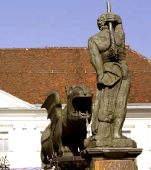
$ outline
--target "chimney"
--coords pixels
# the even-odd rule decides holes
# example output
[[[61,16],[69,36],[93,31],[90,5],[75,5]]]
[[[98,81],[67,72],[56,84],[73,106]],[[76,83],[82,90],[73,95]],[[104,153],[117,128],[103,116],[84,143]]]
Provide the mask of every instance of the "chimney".
[[[125,44],[125,48],[128,49],[129,48],[129,44]]]

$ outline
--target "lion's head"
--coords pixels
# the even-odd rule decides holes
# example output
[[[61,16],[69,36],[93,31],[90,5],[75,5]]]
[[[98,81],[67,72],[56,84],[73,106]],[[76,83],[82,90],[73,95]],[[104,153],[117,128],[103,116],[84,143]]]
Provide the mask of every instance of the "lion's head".
[[[91,117],[92,107],[92,99],[93,95],[89,88],[87,86],[83,85],[75,85],[68,88],[66,85],[67,98],[68,96],[67,106],[68,118],[74,120],[85,120],[87,118],[90,122]]]

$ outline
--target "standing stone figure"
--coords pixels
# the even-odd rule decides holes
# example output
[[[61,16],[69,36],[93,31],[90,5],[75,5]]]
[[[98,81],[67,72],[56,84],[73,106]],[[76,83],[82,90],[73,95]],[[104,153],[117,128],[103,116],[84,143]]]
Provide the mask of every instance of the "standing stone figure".
[[[97,24],[100,31],[95,35],[90,38],[88,42],[88,46],[90,54],[90,61],[96,71],[97,77],[97,81],[96,96],[94,106],[94,110],[92,116],[92,137],[85,140],[85,146],[87,147],[92,146],[96,147],[97,146],[119,146],[119,140],[123,142],[120,145],[130,146],[135,145],[135,142],[129,139],[125,139],[127,138],[121,134],[124,121],[126,116],[126,112],[127,100],[129,94],[130,88],[130,76],[129,71],[126,60],[125,39],[125,34],[122,26],[122,22],[121,17],[112,13],[105,13],[100,16],[97,21]],[[111,30],[108,23],[112,23],[112,30]],[[113,38],[110,31],[114,31],[112,33],[114,37]]]

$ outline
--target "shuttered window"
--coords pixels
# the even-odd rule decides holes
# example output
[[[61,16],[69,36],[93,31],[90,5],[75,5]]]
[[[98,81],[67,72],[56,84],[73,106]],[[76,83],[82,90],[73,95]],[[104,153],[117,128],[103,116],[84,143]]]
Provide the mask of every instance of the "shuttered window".
[[[0,150],[9,150],[9,136],[8,132],[0,132]]]

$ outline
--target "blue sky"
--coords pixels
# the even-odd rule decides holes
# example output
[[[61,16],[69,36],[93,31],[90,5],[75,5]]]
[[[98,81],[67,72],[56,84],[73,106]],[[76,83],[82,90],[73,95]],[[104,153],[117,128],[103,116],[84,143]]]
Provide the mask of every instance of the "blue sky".
[[[95,34],[99,31],[96,23],[98,16],[103,13],[106,13],[106,4],[107,0],[0,0],[0,35],[1,39],[0,44],[0,48],[25,48],[50,47],[87,47],[87,42],[90,37]],[[113,12],[121,16],[123,23],[123,27],[126,34],[126,44],[129,44],[131,49],[138,52],[142,55],[150,59],[151,59],[151,0],[110,0],[112,9],[112,13]]]

